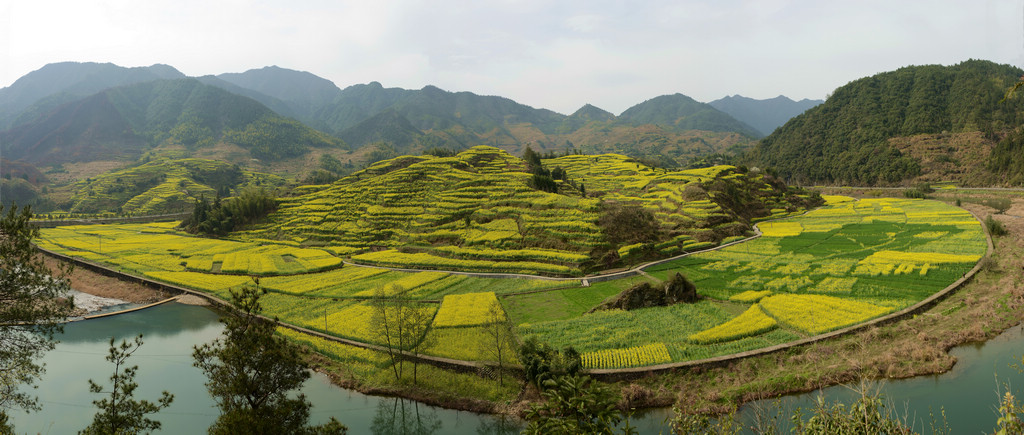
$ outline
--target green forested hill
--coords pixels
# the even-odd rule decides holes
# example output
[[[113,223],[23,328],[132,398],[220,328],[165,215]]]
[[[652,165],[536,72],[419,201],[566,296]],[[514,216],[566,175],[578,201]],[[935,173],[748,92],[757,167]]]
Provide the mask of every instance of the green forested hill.
[[[274,160],[302,155],[311,147],[341,147],[342,141],[311,129],[294,120],[283,118],[254,100],[203,84],[193,79],[154,81],[113,88],[60,106],[30,122],[0,133],[5,157],[33,162],[55,163],[104,160],[133,161],[150,148],[164,144],[178,144],[192,149],[212,146],[220,142],[232,143],[249,151],[253,157],[265,160]]]
[[[758,138],[762,136],[757,130],[707,104],[698,102],[687,96],[678,94],[660,96],[631,107],[619,115],[618,119],[635,125],[652,124],[669,128],[676,131],[699,130],[718,132],[736,132],[754,138]]]
[[[266,224],[236,236],[256,240],[269,239],[324,246],[363,263],[407,267],[574,275],[593,268],[604,268],[681,253],[747,234],[756,219],[786,214],[818,203],[810,196],[802,196],[769,177],[724,166],[688,171],[670,171],[652,168],[622,155],[571,155],[543,160],[541,164],[554,180],[546,191],[537,187],[538,168],[499,149],[479,145],[452,157],[406,156],[380,162],[327,186],[311,186],[298,192],[304,194],[284,201]]]
[[[980,137],[992,141],[1019,127],[1024,119],[1024,98],[1000,102],[1006,92],[1024,73],[1020,68],[972,59],[952,66],[927,65],[907,67],[857,80],[837,89],[826,102],[794,118],[764,139],[746,155],[746,161],[753,165],[773,167],[785,178],[799,182],[846,183],[864,185],[880,183],[896,183],[921,175],[925,170],[919,157],[904,153],[891,144],[891,140],[919,135],[946,135],[981,131]],[[1010,170],[994,163],[992,168],[1000,172]],[[953,149],[948,149],[946,160],[954,160]],[[990,158],[993,163],[1000,158],[994,153]]]
[[[276,68],[267,68],[234,75],[217,76],[238,85],[270,94],[260,100],[273,107],[283,99],[289,111],[304,122],[339,136],[354,149],[383,146],[394,153],[413,153],[432,148],[465,149],[480,144],[492,145],[517,154],[528,144],[543,151],[561,151],[573,148],[618,152],[675,165],[688,162],[694,155],[723,151],[740,142],[747,144],[760,135],[752,128],[711,107],[679,94],[655,98],[635,106],[619,117],[588,104],[570,116],[527,106],[503,97],[478,95],[468,92],[449,92],[430,85],[419,90],[387,88],[376,82],[350,86],[337,92],[310,74]]]
[[[26,163],[7,160],[0,158],[0,206],[9,207],[12,203],[22,206],[29,205],[36,209],[44,208],[50,205],[43,193],[49,189],[45,186],[49,183],[48,178],[35,167]]]
[[[94,63],[62,62],[50,64],[24,76],[8,87],[0,89],[0,131],[44,113],[48,112],[60,105],[94,94],[108,88],[155,80],[185,78],[184,74],[167,65],[153,65],[148,67],[126,68],[107,63]]]
[[[228,91],[248,96],[264,104],[282,115],[295,118],[306,124],[325,131],[332,132],[333,128],[321,114],[324,108],[329,106],[341,95],[341,90],[332,82],[308,72],[296,71],[275,66],[271,66],[239,73],[228,73],[206,78],[212,85],[224,88]]]

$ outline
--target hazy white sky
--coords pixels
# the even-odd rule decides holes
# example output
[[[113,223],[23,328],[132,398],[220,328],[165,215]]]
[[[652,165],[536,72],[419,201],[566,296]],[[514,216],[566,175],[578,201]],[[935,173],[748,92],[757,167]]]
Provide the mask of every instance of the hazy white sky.
[[[669,0],[663,1],[439,0],[0,0],[0,87],[8,86],[21,76],[48,63],[64,61],[111,62],[125,67],[166,63],[191,76],[236,72],[271,65],[312,72],[342,87],[377,80],[387,87],[418,89],[431,84],[447,90],[508,97],[524,104],[569,114],[587,102],[617,114],[632,105],[656,96],[679,92],[704,102],[735,94],[762,99],[782,94],[794,99],[821,98],[851,80],[908,65],[953,64],[972,58],[1024,66],[1024,7],[1021,0]]]

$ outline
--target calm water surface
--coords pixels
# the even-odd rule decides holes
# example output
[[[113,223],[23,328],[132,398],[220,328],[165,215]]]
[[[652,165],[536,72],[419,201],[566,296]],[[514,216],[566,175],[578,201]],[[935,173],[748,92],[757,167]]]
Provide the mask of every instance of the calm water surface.
[[[924,433],[931,433],[933,417],[938,426],[942,425],[941,414],[944,410],[950,433],[957,434],[992,433],[996,424],[999,392],[1011,391],[1019,400],[1024,397],[1024,375],[1019,369],[1024,349],[1024,333],[1021,326],[1017,326],[986,342],[965,345],[952,349],[951,354],[958,359],[952,371],[939,375],[921,376],[908,379],[876,382],[875,386],[887,400],[892,409],[914,421],[914,430]],[[810,393],[783,397],[777,401],[784,411],[783,415],[787,420],[793,409],[813,407],[816,398],[823,394],[827,401],[841,401],[848,404],[860,397],[848,387],[836,386]],[[766,400],[744,406],[740,413],[745,422],[751,422],[756,408],[772,409],[776,400]]]
[[[203,434],[219,413],[204,386],[205,378],[200,370],[192,366],[192,349],[195,345],[209,342],[218,337],[223,329],[216,312],[207,308],[171,303],[138,312],[68,324],[58,346],[45,357],[47,371],[35,392],[43,407],[42,411],[29,414],[19,412],[12,415],[16,433],[72,434],[88,425],[97,411],[91,402],[101,398],[88,392],[88,378],[107,386],[113,367],[105,358],[110,338],[130,339],[142,332],[145,344],[130,358],[130,363],[138,365],[136,399],[156,400],[164,389],[175,395],[172,405],[152,417],[163,423],[162,433],[179,434]],[[333,416],[349,427],[352,434],[400,434],[404,433],[437,434],[494,434],[518,432],[518,422],[506,422],[491,416],[438,408],[400,399],[368,396],[331,385],[325,376],[316,374],[303,386],[303,391],[313,404],[312,419],[316,422],[324,422]]]

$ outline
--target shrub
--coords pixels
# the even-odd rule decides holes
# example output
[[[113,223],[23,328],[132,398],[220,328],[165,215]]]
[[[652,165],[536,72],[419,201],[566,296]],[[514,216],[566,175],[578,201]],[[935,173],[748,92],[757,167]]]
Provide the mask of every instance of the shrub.
[[[990,215],[986,217],[984,222],[986,228],[990,235],[995,236],[1003,236],[1009,233],[1001,221],[995,219]]]

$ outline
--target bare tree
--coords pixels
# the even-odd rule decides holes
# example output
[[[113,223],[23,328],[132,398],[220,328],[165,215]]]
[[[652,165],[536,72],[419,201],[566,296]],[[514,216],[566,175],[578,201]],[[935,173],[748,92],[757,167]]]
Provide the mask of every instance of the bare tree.
[[[503,385],[503,374],[505,361],[509,358],[508,351],[514,348],[514,335],[511,324],[506,315],[499,302],[495,301],[488,309],[488,322],[485,327],[487,333],[484,337],[484,342],[482,347],[488,351],[490,357],[494,358],[498,365],[499,385]]]
[[[379,288],[375,290],[372,302],[374,310],[372,321],[372,326],[375,331],[380,342],[385,345],[391,361],[396,381],[401,381],[403,374],[405,351],[417,357],[424,349],[429,348],[430,344],[426,333],[433,319],[433,312],[420,307],[418,303],[410,299],[404,294],[406,290],[399,285],[393,285],[387,288]],[[418,359],[413,357],[413,382],[417,383]]]

